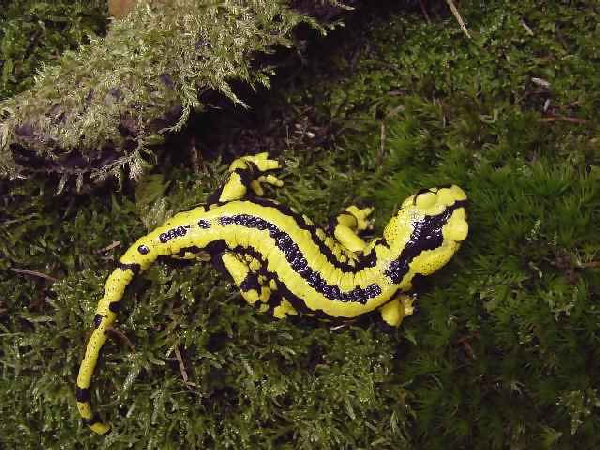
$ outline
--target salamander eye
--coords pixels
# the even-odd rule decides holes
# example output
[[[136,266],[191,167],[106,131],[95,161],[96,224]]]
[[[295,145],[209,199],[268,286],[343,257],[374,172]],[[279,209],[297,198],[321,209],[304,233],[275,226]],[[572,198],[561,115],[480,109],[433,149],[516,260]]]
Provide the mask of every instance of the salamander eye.
[[[98,328],[101,324],[104,317],[103,315],[97,314],[96,314],[93,320],[94,326],[96,328]]]
[[[146,255],[150,252],[149,248],[145,245],[139,245],[137,249],[140,254],[142,255]]]

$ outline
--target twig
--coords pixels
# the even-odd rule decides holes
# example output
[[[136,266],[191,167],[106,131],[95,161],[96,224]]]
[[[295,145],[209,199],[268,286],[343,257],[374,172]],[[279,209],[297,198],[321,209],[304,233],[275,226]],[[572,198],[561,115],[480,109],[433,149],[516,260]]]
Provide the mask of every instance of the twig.
[[[184,382],[185,383],[187,384],[189,378],[185,369],[185,368],[180,351],[178,347],[175,347],[174,352],[175,350],[176,357],[178,361],[179,365],[180,372]]]
[[[564,121],[574,123],[585,123],[588,121],[585,119],[583,119],[571,117],[566,117],[557,116],[553,117],[549,117],[541,118],[538,120],[541,122],[547,122]]]
[[[390,112],[386,115],[386,119],[391,117],[395,117],[398,113],[403,112],[404,112],[406,108],[405,105],[399,105],[390,110]]]
[[[10,270],[12,271],[20,274],[36,276],[50,281],[55,282],[59,281],[58,279],[46,274],[37,271],[25,269],[19,269],[11,268]]]
[[[423,15],[428,23],[431,23],[431,21],[430,17],[427,12],[427,11],[423,2],[423,0],[420,0],[419,2],[421,11]]]
[[[532,76],[531,81],[539,86],[540,86],[547,89],[551,86],[551,83],[548,81],[542,78],[538,77],[533,77]]]
[[[106,333],[112,337],[113,339],[116,338],[122,342],[123,343],[124,343],[133,350],[135,349],[134,345],[133,344],[129,338],[122,332],[117,329],[112,327],[113,326],[110,326],[106,328]]]
[[[591,261],[589,262],[583,263],[580,265],[584,268],[599,268],[600,266],[600,261]]]
[[[180,372],[183,379],[184,383],[188,389],[191,389],[190,385],[191,386],[195,386],[195,384],[191,382],[188,382],[189,378],[184,365],[180,351],[178,347],[175,347],[174,352],[175,350],[176,357],[178,361],[179,365]]]
[[[387,136],[387,130],[385,120],[389,119],[388,118],[396,116],[399,112],[403,112],[405,109],[405,105],[399,105],[394,108],[388,113],[386,114],[385,119],[381,121],[380,128],[380,147],[376,157],[376,162],[377,166],[381,165],[385,152],[385,144]]]
[[[469,39],[471,39],[471,37],[466,27],[465,23],[456,7],[455,6],[453,2],[453,0],[446,0],[447,3],[452,13],[458,22],[462,30]]]
[[[200,171],[199,154],[198,150],[196,146],[195,136],[192,135],[190,139],[190,152],[192,167],[195,174],[198,174]]]
[[[533,36],[534,36],[534,33],[529,26],[525,23],[524,19],[521,19],[521,24],[524,28],[528,35]]]
[[[109,251],[119,246],[120,246],[121,242],[119,241],[113,241],[112,243],[105,247],[94,252],[96,254],[104,253]]]
[[[473,339],[478,339],[480,334],[476,332],[472,335],[465,336],[461,338],[454,342],[455,345],[459,345],[462,346],[465,352],[471,359],[476,360],[477,358],[472,346],[470,345],[469,341]]]
[[[384,154],[385,154],[386,129],[385,121],[381,121],[380,130],[380,146],[379,151],[376,157],[376,163],[378,167],[382,164]]]

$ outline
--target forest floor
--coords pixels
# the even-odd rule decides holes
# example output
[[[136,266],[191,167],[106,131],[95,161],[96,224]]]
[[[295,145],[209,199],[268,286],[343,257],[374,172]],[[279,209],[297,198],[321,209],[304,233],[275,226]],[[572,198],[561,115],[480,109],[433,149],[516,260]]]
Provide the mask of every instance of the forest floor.
[[[216,97],[212,111],[194,117],[182,132],[168,139],[153,170],[137,183],[110,184],[82,195],[56,195],[57,180],[37,178],[0,183],[0,425],[0,448],[133,448],[464,449],[600,449],[600,124],[600,31],[597,2],[496,1],[459,4],[470,38],[464,33],[446,6],[412,1],[414,8],[370,7],[348,18],[346,27],[321,38],[301,30],[296,38],[307,43],[301,54],[283,53],[271,89],[254,92],[238,87],[250,108],[244,109]],[[418,288],[417,310],[396,332],[383,331],[373,316],[339,328],[316,320],[277,320],[248,308],[232,285],[206,263],[161,261],[138,277],[126,292],[118,324],[119,336],[107,342],[93,382],[92,403],[116,428],[106,439],[93,435],[80,422],[75,403],[74,382],[106,278],[129,245],[176,212],[200,205],[222,180],[227,165],[236,155],[267,151],[286,163],[280,175],[286,185],[266,193],[324,225],[349,203],[374,206],[377,236],[405,197],[423,188],[454,182],[468,193],[469,236],[457,256]],[[5,76],[0,95],[7,96],[27,86],[26,80]],[[100,32],[104,23],[98,15],[90,23]]]

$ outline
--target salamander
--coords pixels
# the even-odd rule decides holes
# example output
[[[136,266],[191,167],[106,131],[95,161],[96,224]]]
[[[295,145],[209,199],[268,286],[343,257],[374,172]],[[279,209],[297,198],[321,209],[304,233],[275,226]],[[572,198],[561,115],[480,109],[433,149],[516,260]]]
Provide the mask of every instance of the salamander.
[[[123,255],[105,283],[104,296],[99,302],[93,321],[94,328],[78,373],[75,392],[78,410],[84,422],[94,433],[105,434],[111,429],[91,410],[90,397],[91,378],[107,333],[117,316],[125,289],[136,275],[145,270],[161,255],[191,259],[207,253],[215,266],[230,275],[245,301],[277,318],[301,314],[346,321],[366,313],[375,312],[386,325],[396,327],[413,312],[412,297],[408,295],[415,277],[429,275],[447,263],[467,236],[466,195],[457,185],[450,185],[424,189],[406,198],[384,229],[383,236],[366,241],[359,235],[371,226],[369,217],[373,210],[349,206],[331,222],[327,230],[316,226],[309,218],[281,204],[264,197],[263,184],[281,187],[284,183],[270,172],[281,167],[279,162],[270,158],[266,152],[239,158],[230,165],[226,181],[203,206],[177,214],[153,231],[137,240]]]

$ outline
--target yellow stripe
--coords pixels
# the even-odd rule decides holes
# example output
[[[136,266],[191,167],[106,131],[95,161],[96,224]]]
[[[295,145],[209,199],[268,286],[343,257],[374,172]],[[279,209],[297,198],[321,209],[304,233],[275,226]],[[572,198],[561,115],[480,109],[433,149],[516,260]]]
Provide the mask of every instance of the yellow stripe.
[[[310,232],[299,227],[294,218],[276,209],[255,204],[250,201],[233,201],[208,211],[198,211],[193,218],[187,216],[188,224],[201,219],[206,220],[211,224],[209,229],[193,230],[184,237],[176,240],[179,247],[189,246],[196,242],[201,246],[206,245],[209,235],[225,240],[229,248],[234,248],[239,245],[246,247],[251,246],[268,261],[268,270],[275,273],[291,292],[303,300],[310,310],[321,310],[330,316],[341,317],[353,317],[373,310],[388,300],[396,289],[386,278],[381,276],[381,267],[362,269],[355,277],[333,266],[321,252],[318,245],[313,240]],[[240,212],[262,218],[286,232],[299,247],[300,251],[309,263],[313,270],[317,271],[328,284],[337,285],[344,291],[353,290],[357,285],[364,288],[376,281],[382,289],[382,294],[370,300],[365,304],[330,300],[315,290],[295,271],[291,268],[282,251],[276,247],[268,231],[234,224],[220,225],[219,217],[236,215]],[[177,226],[184,222],[174,222],[169,226]]]

